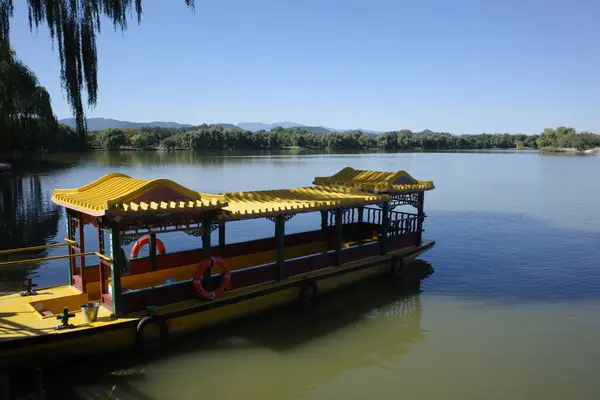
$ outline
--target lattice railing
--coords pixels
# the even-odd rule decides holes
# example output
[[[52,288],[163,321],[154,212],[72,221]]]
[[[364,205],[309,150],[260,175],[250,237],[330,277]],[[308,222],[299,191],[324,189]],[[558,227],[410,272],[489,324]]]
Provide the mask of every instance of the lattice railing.
[[[417,214],[394,211],[389,211],[388,235],[392,236],[418,232],[418,222],[419,218]],[[364,222],[372,223],[381,225],[383,221],[383,210],[376,208],[365,208],[364,213]]]
[[[392,236],[418,232],[418,214],[395,211],[389,211],[389,216],[388,235]],[[361,211],[360,208],[351,208],[343,210],[342,219],[342,223],[345,224],[360,222],[370,223],[380,225],[383,223],[383,213],[382,209],[373,207],[365,207],[362,212],[362,220],[360,216]],[[335,210],[329,210],[327,217],[328,226],[335,226]]]

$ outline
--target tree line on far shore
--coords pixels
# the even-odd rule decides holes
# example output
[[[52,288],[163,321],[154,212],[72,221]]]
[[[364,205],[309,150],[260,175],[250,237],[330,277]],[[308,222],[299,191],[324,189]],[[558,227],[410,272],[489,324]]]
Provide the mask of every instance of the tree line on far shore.
[[[300,127],[286,129],[277,127],[269,131],[252,132],[240,129],[226,129],[219,125],[205,125],[183,128],[144,127],[140,128],[110,129],[88,133],[88,147],[109,150],[128,148],[142,149],[151,148],[201,150],[246,149],[274,149],[299,147],[317,149],[352,150],[378,149],[387,150],[409,150],[413,149],[432,150],[507,149],[572,148],[582,151],[600,145],[600,135],[585,132],[577,133],[573,128],[561,127],[554,129],[545,129],[540,135],[506,134],[454,135],[447,133],[423,132],[414,133],[409,130],[392,131],[379,134],[371,134],[359,131],[320,133],[314,133],[304,130]]]

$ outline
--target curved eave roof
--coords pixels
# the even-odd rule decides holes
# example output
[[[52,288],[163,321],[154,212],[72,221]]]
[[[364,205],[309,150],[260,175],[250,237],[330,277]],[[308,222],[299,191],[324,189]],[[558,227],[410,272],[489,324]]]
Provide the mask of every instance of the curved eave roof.
[[[432,181],[426,181],[416,180],[405,171],[392,172],[388,172],[364,170],[357,170],[350,167],[346,167],[334,175],[327,177],[315,177],[313,184],[320,186],[342,186],[364,191],[378,193],[403,193],[420,192],[434,189],[434,185]]]
[[[168,179],[157,179],[153,180],[135,179],[123,174],[110,174],[79,188],[73,189],[55,189],[52,196],[52,200],[55,204],[93,216],[118,215],[140,215],[146,213],[152,213],[163,212],[167,214],[191,211],[196,212],[221,208],[227,204],[217,199],[203,199],[201,194],[186,188]]]
[[[110,174],[77,189],[55,189],[52,196],[52,201],[61,206],[93,216],[140,216],[146,214],[157,216],[187,212],[196,213],[208,210],[220,210],[217,218],[224,220],[232,220],[275,216],[279,214],[291,214],[380,203],[390,200],[388,194],[400,192],[415,192],[433,189],[433,182],[418,181],[403,171],[393,173],[355,170],[351,168],[346,168],[331,177],[316,178],[314,183],[319,186],[297,188],[217,194],[208,194],[196,192],[167,179],[146,180],[133,178],[123,174]]]
[[[226,193],[218,195],[202,194],[208,199],[223,201],[227,203],[218,217],[223,220],[234,220],[273,216],[281,214],[294,214],[345,207],[351,207],[384,202],[389,200],[389,196],[381,194],[365,193],[348,187],[305,187],[288,189]]]

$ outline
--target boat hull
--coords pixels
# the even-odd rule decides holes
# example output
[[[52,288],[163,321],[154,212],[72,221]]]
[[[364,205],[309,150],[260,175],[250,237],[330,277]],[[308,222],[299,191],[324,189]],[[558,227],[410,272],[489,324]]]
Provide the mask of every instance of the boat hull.
[[[275,308],[298,302],[302,291],[307,284],[316,286],[318,295],[332,292],[341,287],[379,275],[392,274],[392,263],[400,259],[408,261],[431,249],[436,244],[432,241],[425,241],[419,246],[393,251],[381,256],[373,257],[334,267],[330,267],[304,274],[295,278],[233,291],[238,292],[225,299],[209,302],[198,300],[160,307],[156,315],[168,326],[168,337],[194,332]],[[48,359],[55,363],[58,359],[81,355],[104,353],[124,349],[134,349],[140,346],[139,323],[145,314],[127,316],[95,327],[93,323],[88,327],[59,333],[51,332],[13,340],[0,338],[0,366],[14,366],[18,364],[30,364],[33,357],[38,364]]]

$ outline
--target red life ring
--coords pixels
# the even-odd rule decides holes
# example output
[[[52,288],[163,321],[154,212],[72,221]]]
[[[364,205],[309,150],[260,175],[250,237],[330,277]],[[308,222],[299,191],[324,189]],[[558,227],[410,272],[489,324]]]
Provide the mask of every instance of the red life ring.
[[[209,300],[213,300],[219,297],[224,293],[225,289],[230,287],[231,277],[231,270],[225,260],[219,257],[211,257],[203,260],[198,266],[193,277],[193,284],[196,291],[200,297]],[[215,265],[215,264],[221,267],[223,279],[219,287],[212,291],[208,291],[202,284],[202,277],[207,269]]]
[[[150,239],[150,237],[148,236],[144,236],[136,241],[130,252],[130,258],[137,258],[140,250],[144,246],[149,243]],[[158,254],[165,254],[165,247],[163,243],[160,239],[156,238],[156,245],[158,252]]]

